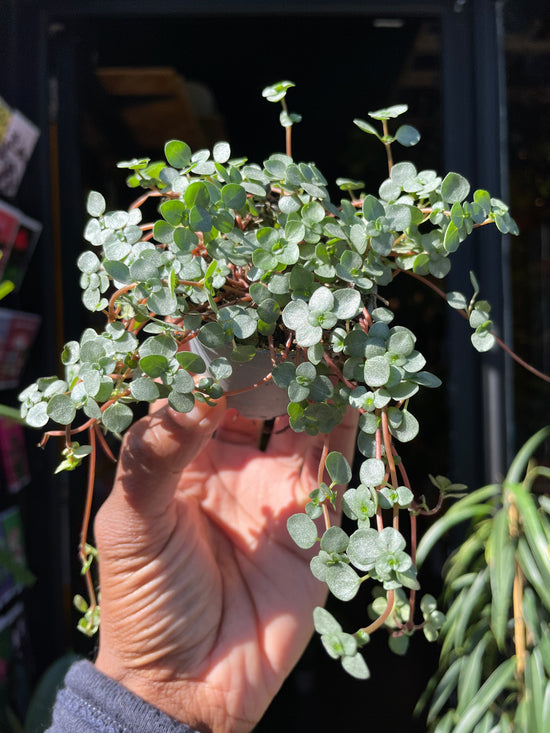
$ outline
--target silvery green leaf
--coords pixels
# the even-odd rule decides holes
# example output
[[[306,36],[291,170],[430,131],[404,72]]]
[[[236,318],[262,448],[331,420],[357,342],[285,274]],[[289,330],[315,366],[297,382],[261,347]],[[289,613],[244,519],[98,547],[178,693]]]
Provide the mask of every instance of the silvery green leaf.
[[[86,371],[82,370],[81,373],[82,382],[86,391],[89,396],[95,397],[100,387],[100,383],[101,377],[100,373],[95,369],[87,369]]]
[[[347,550],[347,554],[352,564],[360,570],[367,571],[373,568],[378,557],[383,550],[378,531],[372,528],[360,528],[351,535]]]
[[[337,634],[343,630],[340,624],[329,611],[321,607],[316,607],[313,612],[313,619],[315,630],[320,634]]]
[[[84,238],[88,241],[95,246],[100,246],[103,241],[104,233],[98,220],[96,219],[90,219],[86,225],[84,232]]]
[[[385,465],[383,461],[375,458],[364,460],[360,467],[360,475],[361,483],[370,487],[377,487],[383,483],[385,475]]]
[[[103,306],[102,304],[102,300],[105,300],[105,305],[108,304],[106,300],[101,298],[100,289],[88,288],[82,293],[82,300],[84,305],[88,310],[92,311],[101,310]]]
[[[327,456],[325,466],[328,473],[332,481],[338,484],[346,485],[351,479],[352,474],[351,469],[347,460],[339,451],[332,451]]]
[[[100,384],[98,389],[95,395],[93,395],[94,399],[100,402],[104,402],[108,400],[112,395],[113,390],[114,386],[113,381],[110,377],[105,375],[100,378]]]
[[[49,419],[47,412],[47,402],[38,402],[31,407],[28,412],[25,419],[28,425],[35,428],[39,428],[43,427],[48,423]]]
[[[251,336],[255,333],[258,316],[257,312],[252,309],[238,306],[228,306],[220,310],[219,319],[225,326],[230,325],[235,336],[240,339],[245,339]]]
[[[95,191],[90,191],[87,200],[86,205],[86,209],[89,215],[94,217],[98,217],[102,216],[105,211],[106,203],[104,197],[99,192]]]
[[[426,365],[426,360],[424,356],[419,352],[415,350],[408,356],[404,366],[407,372],[417,372],[421,370]]]
[[[221,141],[215,144],[213,148],[213,157],[216,162],[223,164],[227,162],[230,158],[231,154],[231,149],[229,143]]]
[[[209,370],[212,376],[217,380],[226,379],[230,377],[233,371],[230,361],[225,357],[219,357],[212,361],[209,366]],[[190,390],[182,390],[178,389],[177,391],[192,391]],[[192,378],[188,375],[192,382]]]
[[[340,637],[340,633],[329,633],[321,635],[321,641],[324,648],[328,655],[333,659],[337,659],[343,655],[343,649]]]
[[[389,325],[394,318],[394,313],[388,308],[382,307],[378,307],[373,310],[371,314],[372,318],[375,322],[382,322]]]
[[[99,269],[100,265],[100,260],[94,252],[89,251],[85,251],[78,257],[77,262],[78,269],[82,272],[88,274],[94,273]]]
[[[414,498],[412,491],[404,486],[400,486],[397,488],[398,500],[399,506],[403,508],[409,507]]]
[[[295,377],[296,367],[290,360],[277,365],[273,370],[272,375],[273,380],[278,387],[287,389]]]
[[[414,344],[415,340],[413,335],[409,332],[400,330],[392,333],[388,342],[388,351],[394,354],[398,354],[406,356],[410,356],[414,349]]]
[[[357,654],[343,656],[341,659],[341,663],[344,670],[349,674],[355,678],[364,680],[370,678],[370,673],[367,665],[363,657],[360,653],[355,653]]]
[[[90,419],[99,420],[102,414],[100,408],[95,399],[88,397],[85,402],[82,408],[85,415]]]
[[[128,224],[128,212],[124,211],[113,211],[106,214],[104,218],[104,221],[107,228],[115,230],[122,229]]]
[[[133,418],[133,414],[130,407],[120,402],[116,402],[110,406],[103,412],[102,422],[105,428],[116,434],[122,433],[132,422]]]
[[[411,163],[406,161],[397,163],[392,167],[390,175],[391,181],[395,184],[397,184],[403,187],[416,178],[417,172],[416,167]]]
[[[69,341],[65,345],[61,355],[61,360],[64,365],[69,365],[74,364],[78,361],[80,352],[80,347],[78,341]]]
[[[165,144],[164,150],[166,159],[170,165],[176,168],[184,168],[190,165],[191,159],[191,148],[184,142],[176,140],[171,140]]]
[[[468,307],[468,302],[466,298],[462,293],[456,291],[452,291],[447,294],[447,301],[450,306],[455,309],[460,310],[464,310]]]
[[[353,120],[354,124],[358,127],[363,131],[374,135],[380,139],[380,135],[376,129],[369,123],[361,119],[357,118]]]
[[[296,328],[296,341],[299,346],[305,347],[309,347],[320,341],[322,337],[322,328],[319,326],[313,326],[306,322]]]
[[[127,265],[117,260],[104,260],[103,267],[109,276],[118,283],[125,284],[132,282],[132,279],[130,275],[130,271]]]
[[[310,393],[310,387],[305,385],[300,384],[294,381],[288,386],[288,397],[291,402],[296,403],[301,402],[307,399]]]
[[[469,318],[469,322],[471,327],[475,329],[486,324],[490,323],[489,311],[477,307],[472,310]]]
[[[399,104],[384,108],[374,111],[368,113],[371,118],[378,120],[386,120],[395,118],[405,113],[408,109],[408,105],[404,104]]]
[[[411,561],[411,565],[405,570],[396,570],[396,575],[397,581],[405,587],[411,589],[416,590],[420,590],[420,585],[417,579],[417,573]]]
[[[444,201],[452,204],[456,202],[460,203],[468,196],[470,189],[470,184],[464,177],[457,173],[453,172],[449,172],[445,177],[441,185],[441,195]]]
[[[203,359],[198,355],[191,352],[178,352],[176,355],[176,359],[180,365],[182,367],[187,371],[194,373],[201,373],[205,371],[206,367]]]
[[[359,575],[347,564],[342,562],[338,562],[327,567],[326,582],[332,594],[341,601],[348,601],[355,597],[359,589],[360,583]]]
[[[343,319],[349,319],[354,317],[362,310],[362,304],[361,297],[358,291],[351,288],[345,288],[336,291],[333,293],[334,301],[333,311],[338,318]]]
[[[62,394],[58,394],[51,398],[47,406],[47,415],[57,423],[63,425],[69,425],[74,419],[76,415],[76,409],[74,404],[68,395]]]
[[[151,378],[145,377],[139,377],[131,382],[130,387],[130,391],[135,398],[140,401],[152,402],[159,398],[159,390],[157,385]]]
[[[169,359],[173,357],[176,353],[178,348],[176,341],[169,334],[161,334],[163,335],[154,336],[147,338],[142,344],[139,349],[140,358],[151,355],[161,355]]]
[[[293,514],[287,521],[287,528],[290,535],[296,544],[302,549],[309,549],[316,543],[318,534],[316,525],[306,514]]]
[[[193,409],[195,402],[193,394],[189,393],[183,393],[172,391],[168,396],[168,402],[170,406],[178,412],[185,413],[189,412]]]
[[[219,323],[213,321],[205,324],[201,327],[198,333],[198,340],[204,345],[209,348],[216,348],[224,344],[226,339],[225,333]]]
[[[414,439],[418,433],[419,429],[419,425],[417,420],[411,413],[406,410],[402,411],[403,418],[401,424],[396,428],[389,427],[390,433],[398,440],[402,442],[408,442]]]
[[[302,120],[302,116],[296,113],[289,113],[284,110],[280,114],[279,118],[280,124],[284,127],[292,127],[293,124],[298,123]]]
[[[328,312],[332,311],[335,303],[335,299],[333,293],[325,286],[321,286],[314,291],[309,301],[309,310],[315,312]]]
[[[173,315],[177,309],[177,298],[173,295],[171,293],[169,288],[162,288],[161,290],[150,295],[147,305],[152,312],[161,316],[166,316]]]
[[[322,582],[326,582],[326,573],[328,565],[328,561],[331,561],[331,555],[321,549],[318,555],[312,558],[310,562],[310,569],[315,578]],[[319,511],[319,517],[322,513],[321,507],[316,507],[314,508]]]
[[[430,388],[436,388],[441,386],[442,382],[438,377],[434,375],[429,372],[423,371],[419,371],[408,376],[409,380],[417,384]]]
[[[386,527],[379,532],[379,540],[382,547],[385,552],[394,553],[401,552],[406,545],[406,541],[400,532],[392,527]]]
[[[482,330],[482,331],[471,333],[471,341],[475,349],[479,352],[487,352],[494,346],[495,342],[495,337],[489,331]]]
[[[401,125],[397,130],[395,134],[396,140],[402,145],[406,147],[411,147],[415,145],[419,142],[421,136],[419,132],[415,127],[408,125]]]
[[[288,81],[282,81],[266,87],[262,91],[262,96],[271,102],[277,102],[283,99],[286,95],[287,90],[295,86],[294,82]]]
[[[328,553],[344,553],[349,543],[349,538],[346,532],[340,526],[331,526],[322,534],[320,545],[321,549]]]
[[[160,354],[152,354],[140,358],[139,364],[142,371],[153,379],[161,377],[167,370],[169,366],[169,360],[164,356]]]
[[[380,387],[386,384],[390,377],[390,364],[384,356],[374,356],[374,357],[367,359],[364,366],[364,377],[366,384],[372,387]]]

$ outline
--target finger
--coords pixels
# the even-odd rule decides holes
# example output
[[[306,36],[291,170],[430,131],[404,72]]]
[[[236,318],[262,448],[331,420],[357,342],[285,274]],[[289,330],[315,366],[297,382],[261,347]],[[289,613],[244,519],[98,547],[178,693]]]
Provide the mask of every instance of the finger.
[[[182,471],[204,448],[221,421],[225,412],[225,400],[221,399],[214,407],[199,402],[190,413],[178,413],[166,404],[151,414],[137,422],[127,433],[124,440],[112,493],[109,499],[112,503],[118,501],[125,503],[142,515],[157,516],[165,510],[172,498]]]
[[[258,448],[263,428],[263,421],[245,418],[236,409],[228,409],[225,414],[216,432],[216,440],[226,443],[245,445]]]

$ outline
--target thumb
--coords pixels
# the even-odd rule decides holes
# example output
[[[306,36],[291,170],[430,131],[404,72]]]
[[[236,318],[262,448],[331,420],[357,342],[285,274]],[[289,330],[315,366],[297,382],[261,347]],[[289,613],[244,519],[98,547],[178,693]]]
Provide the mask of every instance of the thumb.
[[[126,434],[121,451],[113,489],[108,501],[112,504],[121,502],[132,508],[140,515],[161,515],[170,503],[183,470],[205,447],[225,413],[225,400],[221,399],[213,407],[199,402],[190,413],[178,413],[165,404],[154,412],[138,421]]]

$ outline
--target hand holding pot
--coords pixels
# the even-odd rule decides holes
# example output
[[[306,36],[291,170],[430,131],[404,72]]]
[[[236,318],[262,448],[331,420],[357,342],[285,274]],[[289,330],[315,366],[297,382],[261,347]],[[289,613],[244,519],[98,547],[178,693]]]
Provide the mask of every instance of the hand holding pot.
[[[96,667],[163,711],[201,731],[232,733],[251,730],[300,656],[312,632],[312,608],[324,602],[325,587],[311,576],[307,557],[297,549],[287,532],[286,519],[301,508],[316,485],[323,436],[312,437],[290,431],[286,418],[278,418],[265,452],[257,447],[261,425],[226,410],[222,399],[215,408],[200,404],[189,414],[176,413],[165,404],[133,426],[125,438],[113,491],[98,513],[95,529],[100,561],[101,601],[100,647]],[[330,434],[330,447],[351,457],[356,432],[353,416]]]

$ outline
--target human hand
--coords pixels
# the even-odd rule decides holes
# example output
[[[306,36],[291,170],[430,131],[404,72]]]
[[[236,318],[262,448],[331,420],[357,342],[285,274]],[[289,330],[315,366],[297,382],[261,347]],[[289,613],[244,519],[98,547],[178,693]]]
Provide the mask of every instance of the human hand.
[[[181,415],[164,405],[134,425],[126,434],[112,493],[96,515],[95,532],[100,564],[101,602],[100,644],[96,667],[163,711],[197,729],[209,733],[242,733],[254,727],[303,651],[312,633],[312,609],[325,601],[325,587],[310,574],[308,556],[296,547],[286,531],[286,519],[303,508],[310,491],[317,486],[317,472],[324,439],[291,432],[286,418],[278,418],[264,453],[257,448],[261,424],[225,410],[223,399],[213,408],[199,403],[191,413]],[[330,450],[341,450],[351,460],[356,430],[352,416],[330,434]]]

